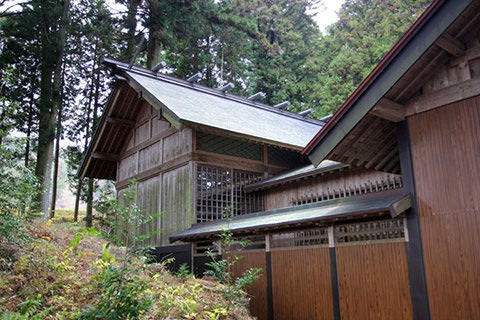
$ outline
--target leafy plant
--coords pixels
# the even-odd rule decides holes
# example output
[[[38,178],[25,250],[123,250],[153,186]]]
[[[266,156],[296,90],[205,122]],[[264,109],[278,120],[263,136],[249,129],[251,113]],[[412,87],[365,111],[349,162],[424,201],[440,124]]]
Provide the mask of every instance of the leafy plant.
[[[31,241],[31,237],[29,235],[26,231],[23,223],[21,218],[17,216],[10,212],[0,212],[0,239],[5,239],[5,240],[18,245]]]
[[[191,271],[190,266],[187,264],[189,263],[184,263],[180,265],[179,269],[176,273],[177,276],[184,281],[190,278],[193,278],[194,276]]]
[[[20,159],[20,153],[23,146],[23,139],[16,139],[7,141],[0,145],[0,169],[0,214],[7,213],[25,213],[27,209],[32,207],[34,203],[34,199],[39,189],[39,182],[34,173],[31,169],[24,166]]]
[[[99,318],[107,320],[134,319],[140,319],[141,315],[148,311],[151,307],[153,303],[153,299],[147,295],[148,282],[137,277],[126,265],[119,267],[112,265],[107,265],[103,270],[103,272],[97,276],[96,283],[96,287],[101,290],[101,294],[96,300],[93,306],[83,312],[81,318],[84,319],[97,319]]]
[[[107,235],[110,240],[122,244],[126,247],[136,248],[146,243],[146,241],[161,231],[156,230],[141,234],[137,231],[141,226],[149,224],[156,218],[161,216],[161,213],[148,213],[141,209],[136,202],[137,194],[137,186],[138,182],[134,179],[130,179],[128,188],[124,191],[119,200],[112,196],[107,190],[101,190],[101,200],[99,203],[100,210],[106,214],[109,213],[109,216],[114,217],[109,223],[112,231]],[[149,250],[143,250],[144,253]]]
[[[225,286],[219,291],[229,303],[228,307],[232,304],[242,305],[243,296],[244,298],[243,290],[257,280],[261,275],[263,270],[260,268],[250,268],[244,271],[241,276],[234,278],[233,275],[232,270],[234,266],[242,257],[235,253],[231,248],[240,246],[242,248],[246,247],[249,243],[249,241],[235,239],[232,232],[228,227],[220,234],[220,239],[214,243],[221,253],[222,257],[217,251],[209,250],[207,252],[207,256],[212,260],[206,265],[211,268],[205,272],[209,275]],[[223,216],[229,219],[229,212],[227,209]]]
[[[53,306],[50,307],[38,313],[38,309],[41,308],[43,302],[42,295],[39,293],[36,299],[28,298],[23,303],[22,301],[19,305],[20,308],[18,312],[10,313],[3,315],[0,320],[39,320],[45,317],[53,310]]]

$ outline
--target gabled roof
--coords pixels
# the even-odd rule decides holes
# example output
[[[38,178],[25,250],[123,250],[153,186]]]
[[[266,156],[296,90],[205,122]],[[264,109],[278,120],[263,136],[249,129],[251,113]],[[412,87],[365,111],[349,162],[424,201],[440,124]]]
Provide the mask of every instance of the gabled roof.
[[[392,139],[371,143],[366,135],[363,139],[374,145],[375,151],[380,151],[380,147],[390,143],[392,147],[382,148],[385,154],[380,154],[374,159],[360,159],[355,155],[351,156],[345,155],[350,148],[350,153],[355,154],[357,150],[352,150],[352,145],[360,150],[365,149],[358,146],[359,137],[368,130],[378,133],[380,129],[388,133],[396,128],[390,124],[378,121],[377,128],[361,127],[357,126],[387,93],[394,89],[395,103],[404,102],[415,94],[414,86],[429,76],[428,72],[424,73],[422,69],[415,69],[415,63],[421,64],[437,62],[443,60],[441,48],[434,45],[437,39],[449,29],[452,37],[461,37],[466,30],[452,24],[460,17],[470,23],[478,16],[475,10],[465,13],[471,4],[472,0],[452,0],[448,1],[436,0],[428,8],[346,101],[328,122],[307,145],[302,154],[308,155],[313,164],[317,165],[326,158],[344,162],[371,166],[378,170],[386,170],[395,167],[399,167],[396,151],[396,140],[394,135]],[[345,137],[357,127],[357,134],[346,141]],[[340,151],[332,157],[332,151],[342,143],[344,144]],[[374,121],[373,117],[364,122],[370,124]],[[380,138],[386,135],[380,133]]]
[[[156,109],[161,109],[173,118],[174,125],[197,125],[222,130],[230,133],[247,137],[256,140],[299,150],[303,149],[313,137],[323,126],[324,122],[304,117],[294,113],[276,108],[217,90],[209,88],[145,69],[136,67],[129,69],[127,65],[113,60],[105,59],[106,63],[113,65],[136,91],[141,92],[143,97]]]
[[[298,206],[285,208],[245,215],[235,217],[231,219],[224,219],[216,221],[196,224],[189,229],[175,234],[169,237],[170,242],[180,241],[192,241],[210,238],[217,236],[225,230],[229,230],[236,234],[250,234],[258,232],[260,230],[281,230],[286,228],[313,225],[318,225],[358,218],[364,218],[370,216],[377,216],[386,214],[395,217],[406,211],[411,205],[411,199],[409,194],[404,193],[400,190],[380,192],[359,196],[330,200]]]
[[[141,109],[150,104],[154,108],[161,111],[161,115],[177,129],[188,126],[240,138],[300,151],[323,125],[323,121],[313,119],[220,91],[138,67],[130,67],[124,63],[105,58],[103,62],[113,68],[117,83],[85,155],[78,173],[81,176],[91,176],[102,179],[115,179],[118,157]]]

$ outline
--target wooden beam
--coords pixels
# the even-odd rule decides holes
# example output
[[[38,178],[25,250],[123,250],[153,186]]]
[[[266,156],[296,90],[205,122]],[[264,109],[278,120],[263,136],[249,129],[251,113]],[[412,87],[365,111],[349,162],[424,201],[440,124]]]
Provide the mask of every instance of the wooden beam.
[[[432,69],[438,65],[442,64],[448,60],[448,56],[441,49],[430,61],[427,65],[422,68],[405,86],[395,97],[396,101],[407,99],[414,92],[419,89],[419,83],[426,78],[430,77],[432,73]]]
[[[135,125],[135,121],[131,120],[114,117],[107,117],[106,120],[107,122],[112,124],[125,126],[130,127],[136,126]]]
[[[95,152],[92,154],[92,158],[115,162],[119,160],[119,155],[110,153]]]
[[[399,122],[405,119],[405,106],[396,102],[386,98],[382,98],[371,111],[372,114],[378,117],[394,122]]]
[[[444,34],[444,35],[437,39],[435,43],[436,45],[449,53],[454,56],[457,57],[463,56],[465,53],[465,45],[461,42],[451,36],[447,34]]]
[[[471,48],[466,51],[464,56],[457,58],[451,60],[449,64],[451,68],[452,67],[456,67],[455,66],[465,62],[465,60],[469,61],[474,60],[480,58],[480,46],[476,46],[476,47]]]
[[[416,114],[434,109],[451,103],[469,98],[480,94],[480,78],[475,78],[475,79],[463,82],[459,84],[445,88],[441,90],[433,92],[433,93],[415,98],[409,101],[406,105],[406,116],[410,116]]]

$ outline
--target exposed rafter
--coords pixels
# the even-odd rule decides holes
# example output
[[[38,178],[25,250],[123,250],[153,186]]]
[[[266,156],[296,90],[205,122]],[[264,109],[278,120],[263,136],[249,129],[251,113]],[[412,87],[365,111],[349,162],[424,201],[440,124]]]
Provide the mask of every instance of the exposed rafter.
[[[438,46],[452,55],[458,57],[463,56],[465,53],[465,45],[461,42],[451,36],[447,34],[444,34],[444,35],[437,39],[435,43]]]
[[[399,122],[405,119],[405,106],[396,102],[386,98],[382,98],[372,110],[371,113],[378,117],[394,122]]]
[[[135,125],[135,121],[133,120],[124,119],[120,118],[112,117],[107,117],[106,121],[109,123],[113,124],[120,125],[128,127],[132,127]]]
[[[93,158],[98,159],[115,162],[119,160],[119,156],[115,154],[109,153],[94,152],[92,155]]]

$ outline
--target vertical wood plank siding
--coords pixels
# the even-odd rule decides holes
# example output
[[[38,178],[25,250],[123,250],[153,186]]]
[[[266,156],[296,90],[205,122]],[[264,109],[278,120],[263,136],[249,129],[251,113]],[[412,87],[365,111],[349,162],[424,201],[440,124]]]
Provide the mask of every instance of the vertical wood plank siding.
[[[368,319],[413,319],[405,246],[404,243],[386,243],[341,247],[337,247],[337,266],[339,287],[341,318],[357,320]]]
[[[272,260],[272,275],[274,320],[283,320],[294,319],[298,320],[323,319],[333,319],[333,305],[331,281],[329,253],[328,248],[312,248],[308,249],[284,250],[276,250],[271,252]]]
[[[268,320],[268,309],[267,286],[266,265],[266,253],[263,251],[259,252],[242,252],[238,255],[242,257],[233,267],[232,273],[234,277],[240,276],[246,270],[253,267],[263,268],[262,276],[249,287],[247,288],[247,292],[251,299],[250,302],[250,312],[260,320]]]
[[[189,127],[179,131],[173,130],[170,124],[164,120],[158,120],[157,111],[152,109],[148,104],[143,104],[136,119],[136,124],[120,157],[118,169],[117,183],[122,182],[121,188],[127,187],[125,181],[131,177],[149,173],[146,178],[139,182],[137,192],[137,204],[148,214],[164,213],[161,217],[157,218],[149,225],[137,226],[137,232],[145,234],[151,231],[160,230],[158,234],[148,241],[148,245],[169,245],[168,236],[176,232],[189,228],[194,222],[194,218],[192,198],[192,163],[185,158],[185,154],[192,154],[192,131]],[[164,164],[180,159],[177,165],[171,166],[168,170],[163,169]],[[122,195],[122,189],[120,189],[118,194]],[[151,174],[152,170],[157,170]]]
[[[478,96],[408,118],[409,124],[418,205],[419,209],[426,271],[432,319],[480,319],[480,153],[480,97]]]
[[[187,229],[195,222],[192,204],[191,183],[191,165],[187,165],[182,167],[163,173],[162,198],[162,238],[161,245],[169,245],[168,236],[181,231]]]

